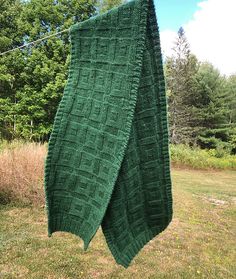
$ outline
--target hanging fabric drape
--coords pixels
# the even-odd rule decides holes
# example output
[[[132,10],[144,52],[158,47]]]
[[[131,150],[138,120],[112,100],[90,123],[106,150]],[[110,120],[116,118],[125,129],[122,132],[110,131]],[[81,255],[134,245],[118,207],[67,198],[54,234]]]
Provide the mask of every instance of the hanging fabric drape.
[[[169,139],[166,97],[159,34],[153,0],[134,0],[102,14],[71,26],[69,33],[71,38],[71,59],[68,79],[63,96],[58,108],[49,142],[48,152],[45,164],[45,189],[48,224],[48,236],[57,231],[64,231],[72,233],[82,238],[84,242],[84,249],[88,248],[90,242],[101,225],[109,248],[117,263],[127,267],[142,247],[154,237],[167,228],[172,219],[172,200],[169,149]]]

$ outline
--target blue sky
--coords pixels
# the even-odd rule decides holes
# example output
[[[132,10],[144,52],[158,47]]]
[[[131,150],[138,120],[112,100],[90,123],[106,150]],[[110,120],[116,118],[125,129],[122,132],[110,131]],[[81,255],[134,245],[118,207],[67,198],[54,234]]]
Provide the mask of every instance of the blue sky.
[[[177,32],[180,26],[181,26],[190,20],[191,20],[193,15],[198,9],[197,3],[201,1],[197,0],[154,0],[157,17],[160,30],[161,31],[168,29],[172,30]]]
[[[235,35],[236,18],[235,14],[236,8],[236,0],[154,0],[161,40],[162,52],[164,56],[169,56],[173,55],[173,48],[178,29],[182,26],[184,28],[187,39],[190,45],[191,52],[195,54],[200,61],[208,61],[218,68],[222,74],[229,75],[236,72],[236,42]]]

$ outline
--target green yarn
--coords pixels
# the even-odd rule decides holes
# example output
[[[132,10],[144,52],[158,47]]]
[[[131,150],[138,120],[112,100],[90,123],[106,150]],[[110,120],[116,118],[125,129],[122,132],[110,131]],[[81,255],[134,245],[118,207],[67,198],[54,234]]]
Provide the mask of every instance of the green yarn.
[[[48,236],[57,231],[69,232],[83,238],[85,251],[97,230],[101,226],[109,248],[117,263],[127,267],[138,252],[154,237],[167,228],[172,219],[172,185],[170,171],[169,138],[166,95],[159,35],[153,0],[136,0],[112,9],[104,14],[93,17],[83,22],[72,25],[70,29],[71,47],[71,58],[68,79],[63,96],[58,108],[49,142],[48,154],[45,163],[44,187],[46,198],[46,206],[48,221]]]

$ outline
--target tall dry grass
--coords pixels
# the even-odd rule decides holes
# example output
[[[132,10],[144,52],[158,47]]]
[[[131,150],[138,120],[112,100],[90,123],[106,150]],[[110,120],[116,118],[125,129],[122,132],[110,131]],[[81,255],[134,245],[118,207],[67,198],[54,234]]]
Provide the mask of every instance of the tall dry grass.
[[[44,145],[36,143],[23,143],[19,142],[15,143],[13,142],[3,147],[0,151],[0,202],[5,203],[11,200],[16,200],[25,203],[30,204],[44,205],[44,193],[43,186],[44,166],[44,162],[46,154],[47,149],[45,143]]]

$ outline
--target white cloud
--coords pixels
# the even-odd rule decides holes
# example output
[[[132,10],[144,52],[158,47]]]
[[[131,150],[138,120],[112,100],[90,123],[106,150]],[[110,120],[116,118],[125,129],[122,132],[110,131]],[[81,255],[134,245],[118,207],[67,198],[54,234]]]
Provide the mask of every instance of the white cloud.
[[[162,52],[164,56],[171,56],[172,52],[172,48],[176,37],[176,32],[175,32],[171,30],[166,30],[160,33],[161,40],[161,46]]]
[[[235,30],[236,26],[236,18],[235,14],[236,10],[236,0],[207,0],[197,3],[200,9],[193,14],[193,19],[183,25],[188,40],[192,51],[201,61],[209,61],[224,74],[228,75],[236,72],[236,34]],[[169,30],[167,30],[160,33],[162,43],[162,47],[164,55],[168,55],[171,53],[170,48],[171,50],[170,42],[175,39],[176,33]]]

